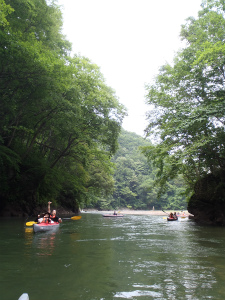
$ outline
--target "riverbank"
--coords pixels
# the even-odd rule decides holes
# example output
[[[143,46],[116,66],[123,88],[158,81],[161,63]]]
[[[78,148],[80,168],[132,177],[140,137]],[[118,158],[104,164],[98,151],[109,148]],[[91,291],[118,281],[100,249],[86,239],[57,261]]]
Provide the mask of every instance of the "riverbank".
[[[162,210],[135,210],[125,209],[121,209],[116,211],[118,213],[125,215],[150,215],[161,216],[165,216],[169,215],[171,211],[167,211],[163,212]],[[4,209],[5,210],[0,212],[0,217],[26,217],[29,215],[28,214],[24,212],[18,207],[11,207],[9,206]],[[57,214],[60,216],[71,216],[75,214],[73,211],[66,209],[62,207],[57,207]],[[115,212],[112,210],[105,211],[99,211],[95,209],[86,209],[80,212],[83,213],[93,213],[108,214],[112,214]],[[31,215],[36,215],[42,211],[46,211],[46,208],[44,208],[38,207],[40,208],[36,208],[36,211]],[[178,213],[192,216],[188,211],[175,211]]]
[[[162,210],[130,210],[122,209],[115,212],[125,215],[150,215],[161,216],[165,216],[169,215],[171,211],[167,211],[163,212]],[[113,214],[114,211],[105,211],[89,210],[87,209],[81,212],[86,213],[96,213],[109,214]],[[175,211],[178,213],[188,215],[188,216],[191,215],[188,211]]]

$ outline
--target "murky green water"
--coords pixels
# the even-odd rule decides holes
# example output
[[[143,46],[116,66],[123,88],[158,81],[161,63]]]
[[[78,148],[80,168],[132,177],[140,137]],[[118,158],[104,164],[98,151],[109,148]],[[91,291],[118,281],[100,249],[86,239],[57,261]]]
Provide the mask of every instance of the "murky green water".
[[[7,300],[17,300],[22,293],[27,292],[32,300],[46,299],[51,300],[66,300],[83,299],[87,300],[128,299],[188,299],[192,300],[213,299],[225,299],[225,228],[199,226],[191,221],[168,222],[160,216],[127,216],[113,219],[103,218],[101,214],[83,214],[81,220],[75,221],[64,221],[58,231],[54,233],[34,233],[24,228],[24,220],[18,219],[0,219],[0,299]]]

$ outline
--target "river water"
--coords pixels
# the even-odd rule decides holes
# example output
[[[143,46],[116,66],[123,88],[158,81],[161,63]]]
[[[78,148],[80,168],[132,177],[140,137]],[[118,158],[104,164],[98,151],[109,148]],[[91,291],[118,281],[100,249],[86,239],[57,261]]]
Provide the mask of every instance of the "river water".
[[[58,231],[51,233],[33,233],[31,229],[24,228],[25,220],[19,219],[0,219],[0,300],[17,300],[22,293],[28,293],[31,300],[47,299],[52,300],[68,300],[83,299],[87,300],[134,299],[140,300],[149,299],[188,299],[192,300],[213,299],[225,299],[225,228],[201,226],[197,225],[191,220],[180,220],[176,222],[168,222],[161,216],[146,216],[128,215],[121,218],[104,218],[98,213],[83,213],[81,219],[76,221],[68,220],[63,221]]]

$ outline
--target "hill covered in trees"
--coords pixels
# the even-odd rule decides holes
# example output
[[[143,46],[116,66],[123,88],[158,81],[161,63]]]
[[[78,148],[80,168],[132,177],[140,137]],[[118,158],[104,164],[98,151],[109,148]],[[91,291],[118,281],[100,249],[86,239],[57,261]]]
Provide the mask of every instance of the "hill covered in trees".
[[[142,154],[141,147],[152,145],[149,141],[136,134],[122,130],[118,140],[119,147],[115,155],[113,156],[112,161],[115,165],[115,172],[113,177],[115,183],[113,195],[109,197],[98,199],[96,204],[92,203],[92,207],[100,209],[110,209],[127,208],[148,210],[153,208],[158,209],[172,209],[176,210],[181,209],[186,209],[187,205],[183,192],[185,190],[183,181],[181,177],[173,181],[169,181],[167,184],[167,191],[162,195],[158,197],[159,189],[154,182],[155,176],[156,178],[157,169],[152,167],[147,161],[147,158]]]

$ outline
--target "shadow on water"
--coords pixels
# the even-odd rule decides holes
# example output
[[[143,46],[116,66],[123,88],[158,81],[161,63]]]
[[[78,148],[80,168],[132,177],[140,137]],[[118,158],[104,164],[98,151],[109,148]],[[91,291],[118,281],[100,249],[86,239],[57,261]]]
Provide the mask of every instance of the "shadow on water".
[[[225,293],[225,228],[199,226],[189,220],[173,222],[168,222],[160,216],[136,216],[128,215],[123,218],[103,218],[101,214],[93,214],[87,213],[82,215],[82,219],[77,221],[64,221],[57,232],[33,233],[32,229],[24,227],[24,220],[16,219],[0,220],[0,238],[1,242],[0,255],[0,289],[4,295],[4,300],[18,299],[19,295],[25,292],[29,294],[31,300],[36,300],[44,297],[53,300],[95,299],[104,300],[113,299],[200,299],[225,299]]]

